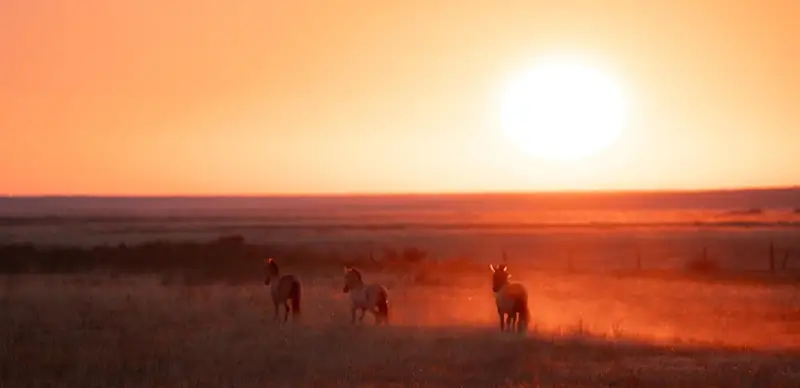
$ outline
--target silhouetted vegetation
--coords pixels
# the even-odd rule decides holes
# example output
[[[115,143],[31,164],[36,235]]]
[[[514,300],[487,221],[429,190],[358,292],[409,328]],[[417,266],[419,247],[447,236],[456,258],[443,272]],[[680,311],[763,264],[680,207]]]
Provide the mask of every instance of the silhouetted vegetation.
[[[183,242],[160,240],[133,245],[101,245],[88,248],[67,246],[57,247],[38,247],[33,244],[13,244],[0,246],[0,274],[105,272],[113,275],[124,274],[158,274],[164,276],[167,283],[178,280],[191,284],[214,282],[238,283],[260,281],[263,274],[261,258],[278,256],[282,262],[294,267],[311,267],[315,269],[332,268],[343,265],[349,265],[372,269],[407,269],[425,263],[429,265],[427,252],[416,247],[405,247],[399,252],[393,248],[385,248],[382,257],[377,257],[372,253],[345,251],[339,248],[332,248],[326,251],[316,251],[301,246],[250,244],[241,235],[227,235],[208,242]],[[443,262],[451,271],[456,269],[451,262]],[[469,268],[469,262],[461,260],[460,264]]]
[[[686,267],[687,271],[697,274],[710,275],[715,273],[719,271],[720,269],[719,263],[715,260],[711,258],[703,257],[699,257],[690,260],[687,262]]]
[[[208,243],[154,241],[130,246],[125,244],[96,246],[91,248],[67,247],[40,248],[30,244],[14,244],[0,247],[0,273],[71,273],[93,271],[106,271],[112,273],[126,273],[135,274],[158,273],[168,275],[180,275],[188,280],[200,278],[215,278],[221,280],[239,280],[259,270],[258,262],[254,259],[270,252],[268,247],[248,246],[240,236],[224,236]]]
[[[727,211],[725,214],[729,216],[734,216],[739,215],[737,216],[758,215],[762,215],[764,214],[764,210],[759,208],[748,208],[746,209],[739,209]]]
[[[343,243],[310,244],[302,243],[286,244],[252,243],[239,234],[229,234],[205,242],[157,240],[134,244],[99,245],[91,247],[73,246],[42,246],[31,243],[17,243],[0,246],[0,274],[24,274],[28,273],[59,274],[98,272],[113,276],[145,274],[161,276],[165,284],[181,283],[192,285],[216,283],[242,284],[263,282],[262,258],[274,257],[293,270],[301,270],[307,273],[339,271],[342,265],[354,266],[365,270],[407,274],[412,281],[419,284],[446,284],[450,275],[466,272],[479,273],[485,270],[485,261],[459,255],[433,255],[427,250],[414,246],[393,246],[374,243],[355,244]],[[609,270],[609,262],[597,261],[592,264],[582,258],[592,258],[606,251],[608,247],[597,245],[580,245],[572,240],[568,246],[554,243],[550,246],[540,245],[538,251],[524,254],[532,258],[552,258],[551,269],[566,265],[570,273],[577,276],[581,273],[627,273],[628,269],[637,269],[628,276],[651,277],[687,277],[708,281],[783,282],[800,283],[800,274],[789,267],[791,248],[785,246],[771,247],[765,270],[760,272],[736,270],[726,264],[724,272],[717,257],[710,257],[706,250],[684,262],[683,270],[655,269],[643,271],[643,267],[677,251],[658,251],[665,246],[654,245],[647,250],[638,248],[631,253],[629,267]],[[723,257],[734,253],[715,246],[715,252],[721,250]],[[536,261],[528,262],[536,268]],[[435,271],[420,271],[435,268]]]

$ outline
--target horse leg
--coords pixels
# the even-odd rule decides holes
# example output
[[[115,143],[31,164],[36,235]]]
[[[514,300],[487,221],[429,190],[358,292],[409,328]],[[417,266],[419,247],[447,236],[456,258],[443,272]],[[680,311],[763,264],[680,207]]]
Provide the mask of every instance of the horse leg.
[[[375,308],[371,309],[370,310],[370,311],[373,315],[375,317],[375,321],[376,325],[380,324],[381,323],[383,319],[381,316],[380,312],[376,306]]]
[[[288,320],[288,317],[290,309],[290,308],[287,301],[286,303],[285,301],[284,305],[285,313],[284,318],[284,322],[285,324]]]
[[[512,332],[515,328],[516,318],[516,314],[514,313],[510,313],[507,315],[506,326],[507,330]]]
[[[505,331],[505,324],[504,315],[502,312],[498,311],[498,312],[500,327],[501,332],[504,331]]]
[[[354,306],[352,306],[351,309],[351,324],[355,324],[355,320],[356,312],[357,308]]]
[[[275,321],[277,320],[279,316],[278,307],[278,303],[276,302],[274,302],[274,314],[273,321]]]
[[[361,312],[359,319],[359,323],[362,323],[366,312],[366,309],[363,309],[362,307]]]

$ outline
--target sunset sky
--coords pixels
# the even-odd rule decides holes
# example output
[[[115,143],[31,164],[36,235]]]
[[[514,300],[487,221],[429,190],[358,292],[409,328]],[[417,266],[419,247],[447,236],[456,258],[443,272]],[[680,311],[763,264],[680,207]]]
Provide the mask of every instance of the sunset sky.
[[[679,189],[800,185],[800,0],[735,1],[593,1],[411,0],[407,1],[199,0],[3,0],[0,9],[0,194],[274,194],[297,193],[514,191],[590,189]],[[524,153],[500,131],[498,96],[505,83],[540,57],[566,52],[616,80],[629,106],[625,126],[617,142],[592,156],[568,162],[546,161]]]

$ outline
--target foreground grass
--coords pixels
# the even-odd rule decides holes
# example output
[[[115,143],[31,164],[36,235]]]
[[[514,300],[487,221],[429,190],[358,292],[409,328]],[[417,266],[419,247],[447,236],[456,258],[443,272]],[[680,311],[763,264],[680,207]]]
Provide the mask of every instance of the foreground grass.
[[[653,386],[796,387],[800,382],[800,368],[796,288],[746,288],[689,286],[677,283],[558,278],[539,279],[514,275],[530,280],[536,332],[526,336],[498,333],[484,278],[465,278],[455,287],[409,285],[402,279],[370,275],[391,287],[392,326],[375,328],[369,316],[363,326],[350,326],[347,301],[337,277],[304,278],[303,314],[300,321],[283,326],[272,322],[272,310],[263,286],[162,286],[157,278],[111,278],[100,276],[35,276],[6,278],[0,320],[0,385],[17,387],[178,386],[296,387],[301,386]]]

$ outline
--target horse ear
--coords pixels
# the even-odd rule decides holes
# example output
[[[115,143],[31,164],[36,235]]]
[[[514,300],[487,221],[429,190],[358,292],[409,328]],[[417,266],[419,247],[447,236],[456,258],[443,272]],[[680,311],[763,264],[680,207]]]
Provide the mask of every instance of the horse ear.
[[[491,264],[489,264],[489,267],[492,272],[495,272],[496,271],[493,265]]]
[[[344,273],[348,273],[349,272],[349,268],[346,266],[344,266],[343,269],[344,269]]]
[[[511,274],[507,274],[507,278],[511,278],[513,276]]]
[[[268,263],[272,263],[274,262],[273,258],[269,258],[267,261]]]

